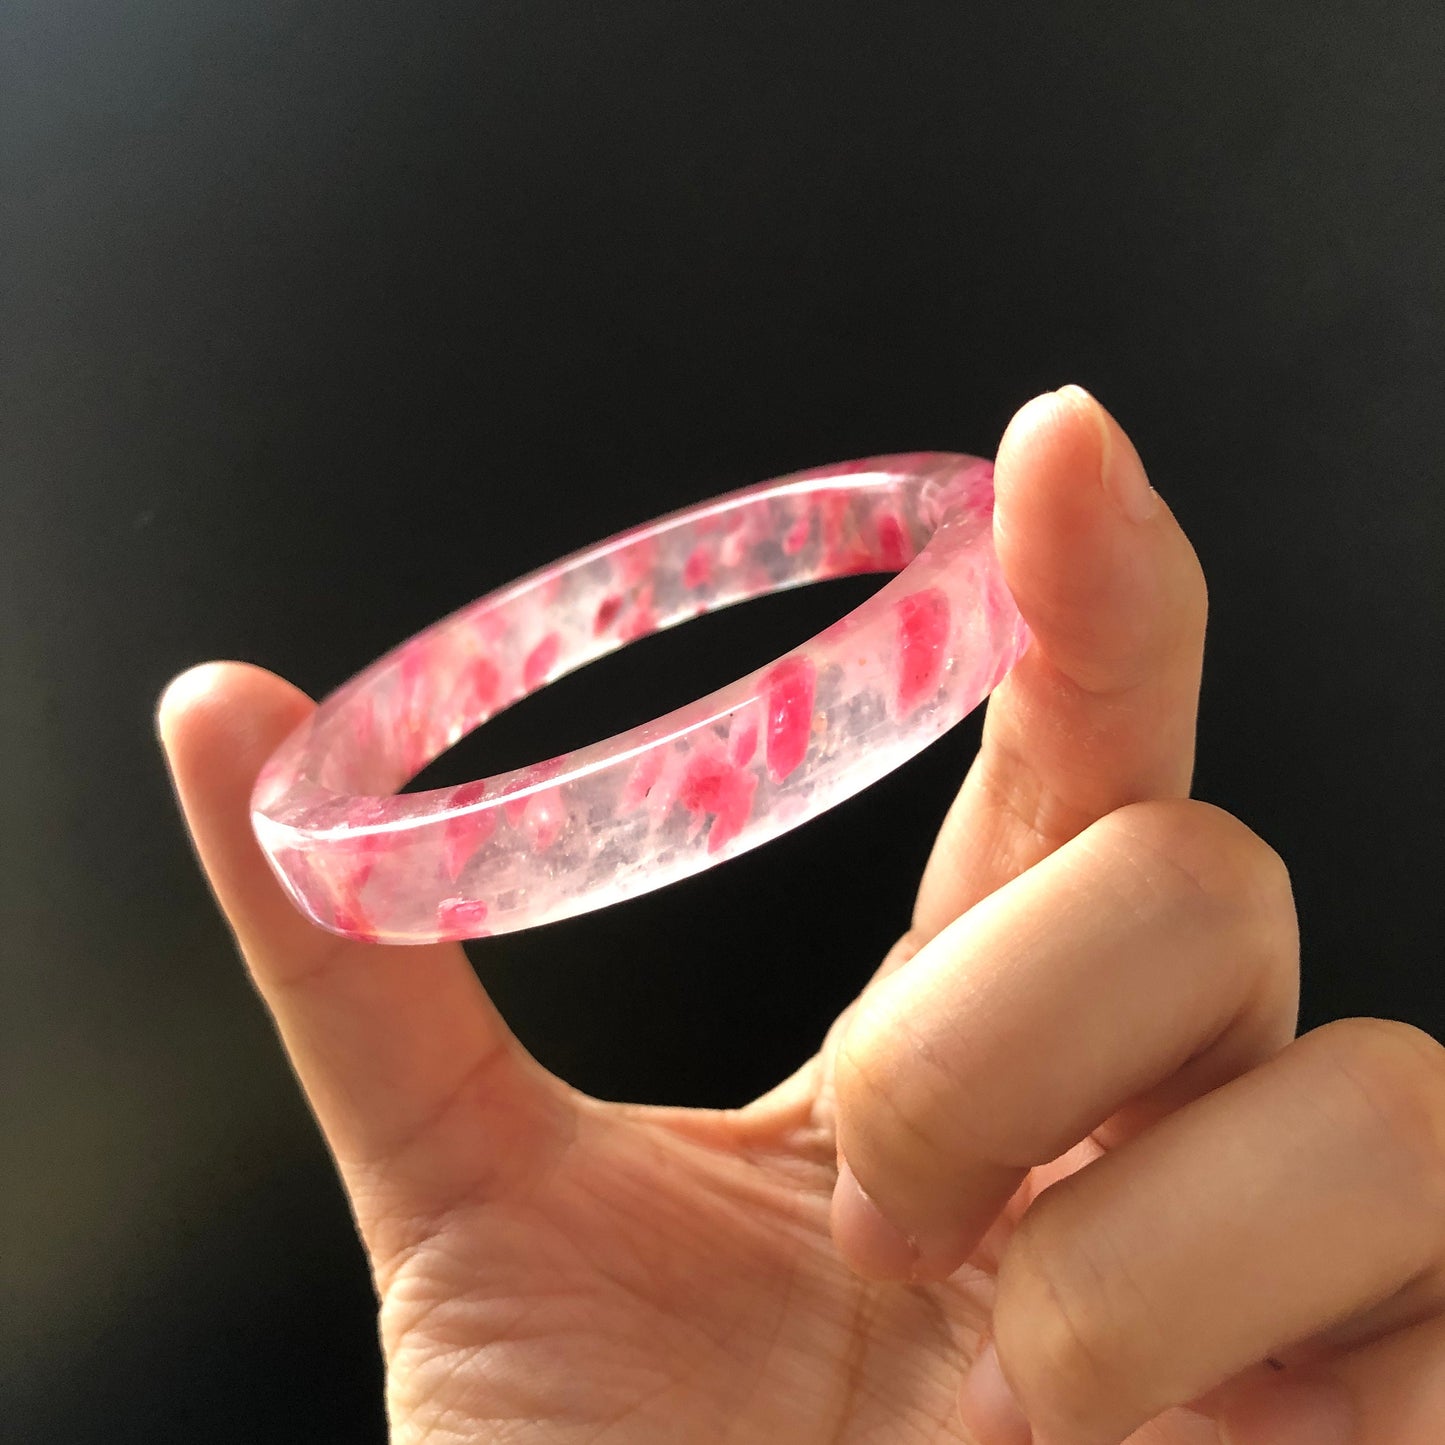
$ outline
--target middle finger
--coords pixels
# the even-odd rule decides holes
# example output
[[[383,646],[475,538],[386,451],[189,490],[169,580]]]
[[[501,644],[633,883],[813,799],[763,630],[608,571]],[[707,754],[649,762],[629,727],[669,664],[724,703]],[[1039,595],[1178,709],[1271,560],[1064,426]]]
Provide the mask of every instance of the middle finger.
[[[836,1244],[857,1272],[877,1278],[943,1279],[963,1263],[1032,1167],[1049,1162],[1096,1130],[1110,1144],[1277,1053],[1294,1035],[1298,994],[1298,940],[1288,877],[1276,854],[1237,820],[1201,802],[1140,803],[1114,812],[957,920],[862,999],[838,1050],[835,1067],[841,1170],[832,1219]]]

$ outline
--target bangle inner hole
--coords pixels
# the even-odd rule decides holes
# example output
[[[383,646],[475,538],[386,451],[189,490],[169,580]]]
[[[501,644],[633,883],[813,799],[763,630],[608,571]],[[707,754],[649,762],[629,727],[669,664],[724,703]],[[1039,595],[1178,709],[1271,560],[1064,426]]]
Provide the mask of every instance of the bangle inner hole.
[[[831,579],[750,599],[634,641],[527,696],[471,732],[427,765],[402,791],[416,792],[455,785],[519,768],[614,735],[684,705],[781,656],[862,603],[890,580],[889,573],[874,573]]]

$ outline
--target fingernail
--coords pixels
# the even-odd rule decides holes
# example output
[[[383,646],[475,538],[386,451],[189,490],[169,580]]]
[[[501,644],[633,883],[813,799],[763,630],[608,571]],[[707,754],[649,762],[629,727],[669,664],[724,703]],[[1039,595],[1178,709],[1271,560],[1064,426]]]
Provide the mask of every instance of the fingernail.
[[[1123,515],[1129,520],[1137,523],[1146,521],[1158,512],[1160,500],[1148,477],[1132,444],[1119,433],[1098,401],[1081,386],[1069,384],[1058,389],[1058,395],[1080,399],[1095,413],[1102,440],[1101,470],[1103,486]]]
[[[1330,1379],[1307,1379],[1282,1377],[1265,1389],[1251,1392],[1246,1400],[1229,1409],[1220,1424],[1222,1445],[1353,1445],[1357,1438],[1355,1412],[1346,1391],[1338,1382]]]
[[[958,1394],[958,1410],[964,1424],[977,1439],[979,1445],[1030,1445],[1032,1437],[1029,1423],[1019,1406],[1002,1372],[994,1345],[991,1340],[965,1374]]]
[[[911,1276],[919,1254],[913,1242],[885,1218],[877,1206],[861,1187],[846,1160],[841,1160],[831,1208],[831,1225],[835,1244],[851,1268],[865,1277],[883,1280],[908,1280]]]

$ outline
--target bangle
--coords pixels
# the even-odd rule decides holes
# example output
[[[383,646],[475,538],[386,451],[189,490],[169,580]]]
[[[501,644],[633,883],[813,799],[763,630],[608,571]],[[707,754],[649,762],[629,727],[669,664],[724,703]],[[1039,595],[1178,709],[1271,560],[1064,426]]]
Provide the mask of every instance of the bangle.
[[[977,457],[917,452],[819,468],[749,487],[619,534],[473,602],[402,643],[328,696],[264,765],[250,802],[255,836],[295,904],[317,924],[337,934],[384,943],[417,943],[497,934],[561,919],[669,884],[771,839],[863,789],[927,746],[986,697],[1026,648],[1029,636],[1003,581],[992,543],[992,465]],[[397,793],[425,765],[486,719],[554,679],[637,638],[722,606],[816,580],[879,570],[899,573],[862,605],[783,658],[664,717],[576,751],[485,780],[427,792]]]

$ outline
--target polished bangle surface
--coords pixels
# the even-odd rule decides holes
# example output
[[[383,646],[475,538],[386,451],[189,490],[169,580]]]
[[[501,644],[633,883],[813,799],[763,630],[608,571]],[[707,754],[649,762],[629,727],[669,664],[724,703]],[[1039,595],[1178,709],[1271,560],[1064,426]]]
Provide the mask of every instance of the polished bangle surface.
[[[1028,635],[1000,573],[992,542],[992,466],[986,460],[946,453],[914,453],[814,469],[740,490],[619,534],[471,603],[398,646],[328,696],[264,766],[251,799],[255,834],[294,902],[316,923],[340,935],[388,943],[416,943],[506,932],[566,917],[666,885],[771,839],[859,791],[928,745],[984,699],[1027,647]],[[899,573],[863,604],[784,657],[664,717],[572,752],[485,780],[427,792],[397,793],[425,765],[486,719],[550,681],[639,637],[729,604],[816,580],[879,570]]]

